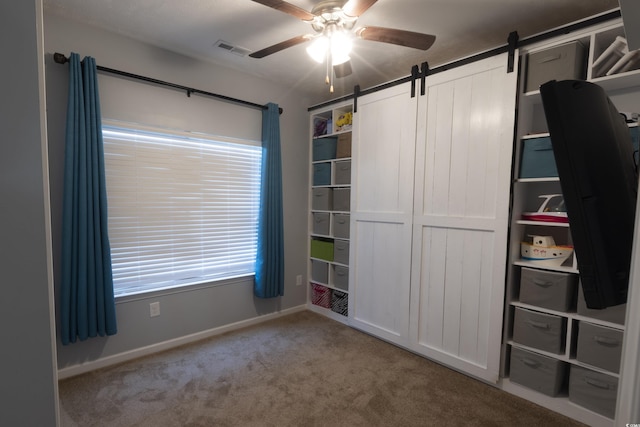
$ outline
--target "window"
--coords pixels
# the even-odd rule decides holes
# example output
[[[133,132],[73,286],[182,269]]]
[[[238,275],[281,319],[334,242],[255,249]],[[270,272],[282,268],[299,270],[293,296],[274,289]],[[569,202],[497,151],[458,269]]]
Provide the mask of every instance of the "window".
[[[115,295],[120,296],[173,287],[253,274],[257,241],[257,222],[259,205],[261,154],[260,144],[252,141],[237,141],[214,139],[207,136],[197,136],[126,128],[104,125],[103,129],[110,237]]]

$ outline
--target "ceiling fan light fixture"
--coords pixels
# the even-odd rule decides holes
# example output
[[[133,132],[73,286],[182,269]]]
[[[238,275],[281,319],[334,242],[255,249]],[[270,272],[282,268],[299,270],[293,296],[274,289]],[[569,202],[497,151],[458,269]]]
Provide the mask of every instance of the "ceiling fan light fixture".
[[[346,33],[342,31],[338,31],[333,33],[331,39],[331,50],[332,64],[337,65],[341,64],[349,60],[349,55],[351,51],[353,43],[352,42],[352,38]]]
[[[353,45],[351,37],[343,32],[335,32],[329,37],[322,35],[315,38],[307,48],[306,51],[311,58],[318,63],[323,63],[327,57],[327,53],[330,53],[331,57],[331,61],[333,65],[338,65],[344,63],[350,59],[349,55]]]
[[[315,61],[319,63],[323,63],[326,57],[327,50],[329,49],[329,39],[323,35],[322,36],[316,37],[306,49],[307,52],[311,58]]]
[[[310,12],[283,0],[251,0],[257,3],[293,16],[311,25],[316,34],[307,34],[284,41],[252,53],[248,56],[255,58],[262,58],[290,47],[306,42],[312,42],[306,50],[313,60],[321,64],[326,61],[326,81],[330,86],[330,92],[333,92],[333,77],[344,77],[352,74],[350,55],[354,38],[425,50],[431,47],[435,40],[435,36],[416,32],[383,27],[370,26],[362,27],[352,31],[359,17],[379,0],[319,0]]]

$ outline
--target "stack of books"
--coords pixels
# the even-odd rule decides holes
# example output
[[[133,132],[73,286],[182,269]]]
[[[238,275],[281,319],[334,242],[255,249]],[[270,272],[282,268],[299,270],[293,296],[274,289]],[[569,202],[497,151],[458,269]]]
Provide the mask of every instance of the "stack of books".
[[[626,39],[619,35],[614,41],[594,62],[592,66],[592,78],[612,75],[636,69],[640,67],[640,50],[629,51]]]

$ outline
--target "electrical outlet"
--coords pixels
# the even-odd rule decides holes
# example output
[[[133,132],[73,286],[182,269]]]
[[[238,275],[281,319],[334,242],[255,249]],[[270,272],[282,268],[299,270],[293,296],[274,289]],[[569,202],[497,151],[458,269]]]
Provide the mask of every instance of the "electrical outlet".
[[[297,275],[296,278],[296,284],[297,286],[301,286],[302,284],[302,275]]]
[[[160,303],[158,302],[152,302],[154,303],[150,303],[150,317],[155,317],[160,315]]]

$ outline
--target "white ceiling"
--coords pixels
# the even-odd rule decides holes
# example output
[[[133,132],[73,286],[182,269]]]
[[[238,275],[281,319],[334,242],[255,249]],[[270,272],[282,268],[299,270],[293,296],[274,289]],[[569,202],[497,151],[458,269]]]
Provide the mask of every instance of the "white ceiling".
[[[59,15],[93,25],[171,50],[253,74],[300,90],[315,103],[352,93],[355,83],[363,89],[410,75],[412,65],[428,61],[431,68],[471,54],[505,45],[509,32],[517,31],[521,39],[568,23],[617,8],[619,0],[379,0],[359,18],[356,26],[373,25],[434,34],[437,40],[428,51],[356,39],[352,56],[353,75],[335,81],[335,94],[330,94],[324,83],[325,67],[312,61],[305,52],[305,44],[295,46],[261,59],[239,56],[214,46],[218,39],[249,51],[255,51],[296,36],[314,32],[309,25],[289,15],[248,0],[44,0],[45,13]],[[288,0],[294,5],[309,11],[319,0]]]

